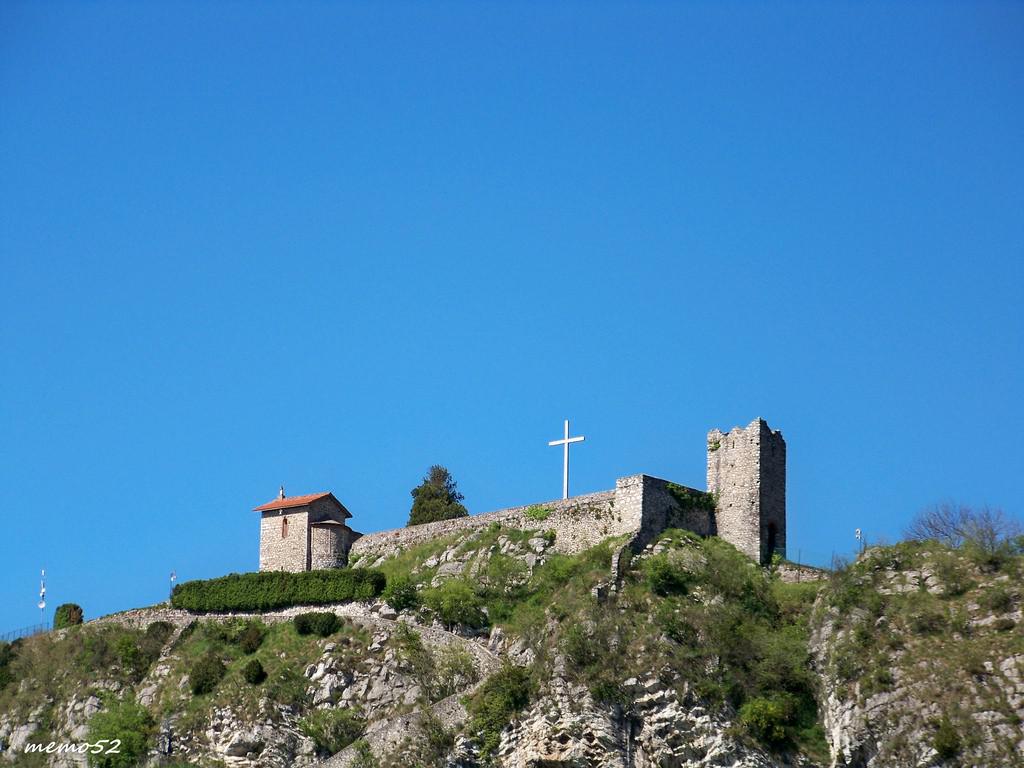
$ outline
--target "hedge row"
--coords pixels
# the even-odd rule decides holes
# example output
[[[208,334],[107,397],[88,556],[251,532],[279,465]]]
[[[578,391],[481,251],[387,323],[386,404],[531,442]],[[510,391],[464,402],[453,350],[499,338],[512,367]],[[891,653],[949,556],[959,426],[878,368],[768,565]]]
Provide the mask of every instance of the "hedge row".
[[[174,588],[171,600],[172,607],[198,612],[265,611],[297,605],[314,605],[373,599],[385,589],[385,578],[382,573],[369,569],[333,569],[294,573],[281,571],[232,574],[220,578],[184,582]]]

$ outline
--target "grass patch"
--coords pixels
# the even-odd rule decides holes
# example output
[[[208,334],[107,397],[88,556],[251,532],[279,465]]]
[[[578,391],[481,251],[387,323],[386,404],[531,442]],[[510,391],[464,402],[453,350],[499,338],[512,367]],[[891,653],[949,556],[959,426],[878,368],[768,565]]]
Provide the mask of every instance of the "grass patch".
[[[321,753],[332,755],[340,751],[361,737],[367,724],[359,710],[347,709],[325,709],[315,710],[299,721],[300,728],[317,746]]]
[[[528,519],[539,522],[547,520],[551,516],[551,511],[549,508],[539,505],[533,505],[524,510],[523,514]]]

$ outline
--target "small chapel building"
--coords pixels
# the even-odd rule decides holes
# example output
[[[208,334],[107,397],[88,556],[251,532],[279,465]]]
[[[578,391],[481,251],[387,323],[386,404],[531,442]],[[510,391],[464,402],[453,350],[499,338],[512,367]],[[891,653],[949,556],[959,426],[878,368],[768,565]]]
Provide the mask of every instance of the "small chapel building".
[[[277,498],[253,509],[261,514],[259,571],[303,571],[343,567],[347,562],[348,553],[352,543],[362,535],[351,529],[346,522],[352,516],[331,492],[326,492],[287,497],[282,486]]]

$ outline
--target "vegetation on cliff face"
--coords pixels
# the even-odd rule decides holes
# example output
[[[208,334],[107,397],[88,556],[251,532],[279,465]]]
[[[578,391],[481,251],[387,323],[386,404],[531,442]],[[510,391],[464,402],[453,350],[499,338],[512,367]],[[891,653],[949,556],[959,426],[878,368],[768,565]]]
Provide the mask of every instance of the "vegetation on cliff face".
[[[869,705],[892,719],[902,719],[903,728],[890,730],[881,724],[874,730],[885,735],[879,750],[879,764],[915,765],[921,757],[921,743],[946,760],[961,757],[972,765],[1012,765],[1019,757],[1021,702],[1007,694],[1016,687],[1013,659],[1024,659],[1024,627],[1020,626],[1024,563],[1019,542],[1006,538],[996,547],[979,547],[967,539],[954,548],[932,539],[870,549],[857,562],[835,570],[818,606],[815,621],[821,634],[819,653],[829,694],[847,706],[862,709]]]
[[[684,531],[670,531],[630,565],[616,598],[599,599],[592,594],[593,580],[607,573],[611,552],[607,546],[539,569],[524,607],[510,611],[507,629],[533,637],[538,679],[550,678],[555,659],[564,657],[567,679],[586,684],[595,700],[630,712],[635,694],[635,681],[654,672],[674,687],[694,690],[709,706],[738,711],[748,737],[773,750],[800,750],[820,757],[825,751],[817,716],[814,678],[808,667],[808,621],[817,586],[781,584],[729,545],[717,539],[702,539]],[[544,623],[528,610],[532,596],[534,610],[544,605]]]
[[[553,552],[538,518],[539,530],[506,529],[497,524],[420,544],[363,572],[390,605],[377,601],[363,622],[320,610],[273,623],[250,619],[198,619],[176,636],[172,625],[155,620],[144,631],[111,624],[87,624],[0,647],[0,740],[11,723],[34,723],[33,742],[67,736],[72,705],[94,701],[88,734],[115,734],[137,751],[152,748],[161,723],[171,717],[179,738],[205,766],[220,753],[204,741],[221,732],[227,712],[241,731],[265,723],[268,733],[294,733],[307,745],[303,766],[349,745],[358,765],[436,765],[452,752],[459,736],[481,763],[500,761],[511,723],[546,705],[555,688],[569,686],[595,710],[622,724],[642,716],[652,682],[689,708],[711,711],[729,739],[787,762],[797,755],[825,764],[836,733],[857,730],[839,716],[891,710],[891,723],[919,717],[912,729],[873,720],[868,732],[885,733],[884,766],[917,766],[925,756],[980,765],[1009,764],[1021,734],[1020,705],[1005,660],[1024,658],[1021,607],[1024,567],[1016,540],[1002,536],[994,547],[915,542],[871,549],[857,563],[837,569],[826,582],[786,584],[723,541],[670,530],[638,554],[627,550],[624,539],[611,539],[573,557]],[[380,755],[371,746],[373,727],[408,712],[419,712],[418,724],[399,749]],[[437,717],[432,705],[464,695],[468,719],[457,728]],[[477,640],[499,654],[482,675]],[[380,706],[400,677],[407,693]],[[276,753],[297,761],[294,741]],[[227,593],[207,585],[205,595],[239,594],[235,583]],[[18,764],[45,765],[38,754]],[[242,750],[264,747],[237,740]],[[918,716],[899,708],[917,706]]]
[[[412,588],[417,581],[432,583],[438,550],[426,547],[418,559],[407,553],[390,566],[389,578],[403,585],[403,604],[422,607],[425,621],[433,616],[452,629],[496,625],[509,637],[521,638],[533,655],[534,663],[514,680],[508,671],[487,684],[471,700],[472,719],[485,752],[496,747],[500,721],[527,706],[522,691],[539,691],[563,658],[568,679],[584,683],[597,701],[629,711],[633,692],[627,682],[658,670],[680,687],[692,687],[709,705],[737,712],[749,738],[777,751],[798,750],[820,757],[826,753],[815,702],[815,679],[809,668],[808,621],[817,589],[815,584],[782,584],[721,539],[702,539],[688,532],[670,531],[627,568],[624,582],[614,598],[606,598],[613,554],[624,542],[613,539],[573,557],[550,552],[530,573],[519,559],[500,554],[498,540],[513,544],[535,539],[540,532],[511,530],[494,526],[464,540],[447,541],[447,550],[469,552],[465,567],[476,576],[451,578],[438,587]]]
[[[116,741],[118,745],[118,752],[102,752],[90,756],[90,763],[97,768],[134,768],[140,764],[148,751],[150,742],[155,732],[155,722],[150,712],[130,698],[119,699],[109,695],[105,697],[106,708],[96,713],[88,723],[88,741],[93,744],[111,744]]]
[[[40,722],[47,723],[46,710],[56,702],[81,695],[98,679],[108,681],[111,688],[122,689],[131,687],[142,679],[158,656],[172,629],[166,622],[154,622],[145,630],[130,629],[116,625],[92,626],[84,625],[70,627],[63,632],[34,636],[0,648],[0,659],[4,673],[0,678],[0,713],[12,713],[26,717],[33,712],[40,712]]]

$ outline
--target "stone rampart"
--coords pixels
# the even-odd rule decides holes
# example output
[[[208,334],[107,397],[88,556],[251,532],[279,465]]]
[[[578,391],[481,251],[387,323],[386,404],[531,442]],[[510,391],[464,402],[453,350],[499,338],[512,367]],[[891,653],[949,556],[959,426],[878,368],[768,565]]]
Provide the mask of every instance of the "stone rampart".
[[[621,512],[616,506],[616,491],[605,491],[571,498],[509,508],[471,516],[435,522],[363,535],[353,543],[349,556],[351,560],[359,555],[359,564],[385,557],[390,557],[414,545],[453,534],[481,528],[497,523],[509,528],[548,530],[556,531],[555,550],[569,553],[581,551],[604,538],[630,532],[633,521],[623,522]],[[533,516],[527,516],[527,510],[533,510]]]
[[[363,535],[352,546],[350,557],[358,557],[357,564],[366,565],[396,554],[420,543],[497,523],[506,527],[555,532],[554,550],[574,555],[610,537],[625,536],[644,545],[667,527],[685,527],[702,535],[712,534],[713,518],[710,514],[681,509],[669,489],[668,481],[644,475],[634,475],[617,479],[615,489],[537,504],[514,507],[476,515]]]

